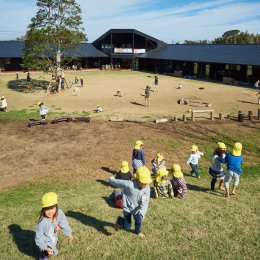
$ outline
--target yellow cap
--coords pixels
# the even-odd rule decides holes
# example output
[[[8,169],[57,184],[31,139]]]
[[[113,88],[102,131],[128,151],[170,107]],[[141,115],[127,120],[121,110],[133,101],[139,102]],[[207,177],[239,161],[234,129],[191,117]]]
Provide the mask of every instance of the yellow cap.
[[[164,168],[160,168],[157,172],[156,177],[156,182],[158,182],[158,184],[161,180],[163,176],[167,176],[168,175],[168,171],[167,171],[166,167],[162,167]]]
[[[140,182],[144,184],[148,184],[152,182],[151,175],[149,169],[145,166],[141,166],[141,167],[137,169],[136,173],[136,177],[139,181]]]
[[[235,156],[240,156],[242,151],[242,144],[240,142],[236,142],[233,147],[232,154]]]
[[[173,174],[174,177],[177,178],[183,177],[183,172],[182,174],[180,165],[176,164],[173,164],[172,168]]]
[[[137,140],[135,143],[135,147],[134,148],[138,150],[142,147],[140,146],[144,143],[140,140]]]
[[[57,203],[57,194],[53,192],[47,192],[49,193],[45,193],[42,198],[42,208],[50,207],[56,205]]]
[[[226,149],[226,145],[222,142],[218,142],[217,145],[218,143],[218,148],[222,149]]]
[[[198,150],[198,147],[197,146],[193,144],[191,148],[191,151],[194,152]]]
[[[41,101],[37,103],[39,104],[37,105],[40,105],[44,102]]]
[[[126,173],[129,172],[129,168],[128,163],[127,161],[123,161],[121,165],[121,169],[120,169],[122,173]]]
[[[5,96],[2,96],[1,99],[5,99]]]
[[[159,153],[157,154],[157,158],[156,158],[158,163],[160,163],[164,158],[162,154],[163,153]]]

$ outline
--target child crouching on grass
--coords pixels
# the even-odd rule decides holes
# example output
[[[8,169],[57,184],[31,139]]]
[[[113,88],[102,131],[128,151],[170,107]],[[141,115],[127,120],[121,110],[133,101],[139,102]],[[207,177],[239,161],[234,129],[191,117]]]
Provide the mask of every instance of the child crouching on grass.
[[[112,185],[123,189],[123,217],[118,217],[114,227],[117,232],[120,227],[130,231],[132,219],[131,221],[132,215],[135,221],[135,234],[142,238],[145,237],[141,230],[142,223],[144,219],[145,215],[147,211],[150,198],[150,188],[149,184],[151,183],[151,176],[150,172],[147,167],[143,166],[137,169],[136,175],[136,179],[132,181],[130,180],[120,180],[113,178],[115,177],[110,177],[109,182]]]
[[[62,210],[58,208],[57,201],[57,194],[53,192],[50,192],[43,195],[42,200],[42,208],[37,226],[36,227],[35,241],[41,252],[40,259],[47,260],[49,255],[53,255],[57,256],[58,254],[57,244],[58,240],[58,231],[61,229],[68,238],[69,242],[73,240],[72,232],[67,220],[66,216]]]
[[[198,161],[204,154],[198,150],[198,147],[196,145],[192,145],[191,152],[191,154],[187,162],[188,165],[190,165],[192,170],[191,171],[191,176],[196,176],[197,178],[201,178],[199,174],[198,167]]]
[[[155,198],[159,198],[157,197],[164,198],[173,198],[173,190],[171,182],[167,179],[168,173],[166,167],[162,167],[164,168],[159,169],[156,175],[154,183],[155,193]]]
[[[173,176],[172,181],[171,179],[174,195],[174,197],[177,197],[181,199],[185,197],[187,194],[188,190],[186,184],[186,182],[183,176],[180,165],[176,164],[173,164],[172,168]]]

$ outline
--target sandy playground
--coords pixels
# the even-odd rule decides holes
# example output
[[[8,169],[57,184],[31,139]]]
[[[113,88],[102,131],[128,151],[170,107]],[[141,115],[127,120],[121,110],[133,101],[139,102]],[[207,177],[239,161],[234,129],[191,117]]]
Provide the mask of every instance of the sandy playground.
[[[154,74],[141,72],[127,71],[110,71],[88,70],[89,71],[69,72],[65,72],[65,77],[68,82],[76,76],[84,78],[84,87],[80,88],[80,92],[77,96],[74,91],[74,86],[55,94],[45,92],[43,88],[30,90],[25,88],[16,88],[15,73],[4,73],[0,74],[0,94],[6,96],[8,103],[8,110],[16,110],[27,109],[28,111],[38,109],[37,102],[42,101],[49,107],[50,111],[55,112],[76,113],[89,112],[91,116],[95,116],[103,118],[117,117],[130,118],[136,117],[153,118],[167,116],[179,116],[191,109],[204,109],[204,108],[194,106],[177,104],[177,100],[181,98],[186,98],[211,103],[211,107],[206,109],[215,109],[216,116],[220,111],[226,114],[237,114],[239,109],[245,113],[251,110],[255,113],[260,106],[257,103],[256,91],[253,87],[249,88],[222,84],[203,81],[180,78],[170,76],[158,75],[159,79],[158,92],[151,92],[151,104],[150,108],[144,106],[144,93],[146,85],[150,85],[153,91]],[[39,72],[32,72],[30,77],[34,80],[50,81],[51,75],[46,74]],[[103,108],[105,112],[99,114],[92,112],[99,103]],[[26,74],[21,72],[19,75],[19,81],[26,82]],[[114,96],[117,90],[122,91],[123,97],[118,97]],[[178,87],[180,82],[184,85],[180,90]]]

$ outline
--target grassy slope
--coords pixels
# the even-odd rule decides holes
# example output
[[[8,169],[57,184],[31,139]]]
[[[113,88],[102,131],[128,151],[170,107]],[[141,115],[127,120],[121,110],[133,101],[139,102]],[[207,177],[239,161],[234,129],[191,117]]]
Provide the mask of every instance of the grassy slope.
[[[89,181],[78,184],[66,184],[54,183],[39,187],[32,184],[15,190],[0,193],[0,220],[1,225],[0,232],[1,241],[0,246],[0,253],[1,259],[28,259],[37,256],[37,249],[34,244],[34,230],[37,220],[37,215],[40,209],[40,200],[43,193],[52,190],[57,192],[59,196],[59,205],[67,214],[75,236],[75,240],[70,246],[61,234],[59,243],[60,253],[58,259],[178,259],[232,259],[256,259],[260,248],[259,231],[259,179],[260,175],[259,152],[259,129],[253,129],[250,138],[242,133],[235,136],[233,129],[223,129],[222,137],[218,135],[219,140],[232,142],[239,138],[256,161],[247,160],[243,166],[244,170],[236,197],[227,199],[220,193],[208,190],[210,179],[207,175],[207,165],[201,165],[201,172],[203,177],[200,181],[187,175],[186,179],[189,185],[189,193],[187,198],[183,200],[157,200],[151,199],[149,210],[143,225],[143,231],[147,236],[143,241],[131,233],[123,231],[115,232],[113,227],[116,217],[121,214],[121,210],[113,208],[108,198],[112,190],[104,181]],[[203,140],[210,137],[195,132],[188,138],[192,141],[196,138],[203,151],[208,152],[213,149],[210,147],[203,147]],[[167,150],[176,149],[176,141],[165,140],[159,144]]]

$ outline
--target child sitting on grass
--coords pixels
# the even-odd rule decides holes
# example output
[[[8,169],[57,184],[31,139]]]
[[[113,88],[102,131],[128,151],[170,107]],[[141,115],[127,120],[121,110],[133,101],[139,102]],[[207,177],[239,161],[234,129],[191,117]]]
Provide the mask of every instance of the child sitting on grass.
[[[120,180],[113,178],[115,177],[110,177],[109,182],[112,185],[123,189],[123,217],[118,217],[114,227],[117,232],[120,227],[130,231],[132,219],[131,221],[132,215],[135,221],[135,234],[142,238],[145,237],[141,230],[142,223],[147,211],[150,198],[150,188],[149,184],[151,183],[151,179],[150,172],[147,167],[143,166],[138,169],[136,173],[137,179],[132,181],[128,180]]]
[[[219,158],[219,162],[223,163],[227,165],[227,171],[224,178],[224,182],[226,194],[226,198],[227,196],[229,199],[229,195],[235,195],[236,195],[236,189],[239,183],[240,177],[241,173],[242,175],[242,170],[241,165],[243,161],[243,159],[241,155],[242,151],[242,145],[240,142],[236,142],[233,147],[232,153],[228,153],[225,157]],[[234,183],[233,188],[231,192],[231,194],[229,192],[229,183],[232,179],[233,177],[234,179]]]
[[[187,162],[188,165],[190,165],[192,170],[191,171],[191,176],[196,176],[197,178],[201,178],[199,174],[198,167],[198,161],[201,157],[201,156],[205,155],[202,152],[198,151],[198,147],[196,145],[192,145],[191,152],[191,154]]]
[[[222,190],[224,182],[224,176],[225,174],[221,164],[218,159],[219,158],[225,157],[226,149],[226,145],[222,142],[218,142],[218,146],[215,150],[213,155],[211,157],[211,165],[209,169],[209,174],[212,178],[211,183],[211,190],[214,191],[215,189],[215,185],[217,181],[218,178],[220,178],[219,186],[219,190]]]
[[[183,176],[180,165],[174,163],[172,167],[173,175],[172,181],[171,179],[174,195],[174,197],[177,197],[181,199],[185,197],[187,194],[188,190],[186,184],[186,182]]]
[[[40,260],[47,260],[49,255],[53,255],[57,256],[58,254],[57,244],[58,240],[58,231],[61,229],[68,238],[69,242],[73,240],[72,232],[65,215],[63,211],[58,208],[57,201],[57,194],[53,192],[49,192],[44,194],[42,198],[42,211],[41,209],[39,220],[36,228],[35,241],[41,252]]]
[[[156,175],[154,183],[155,193],[155,198],[159,198],[157,197],[164,198],[173,198],[173,190],[171,182],[167,179],[168,173],[166,167],[162,167],[164,168],[159,169]]]

